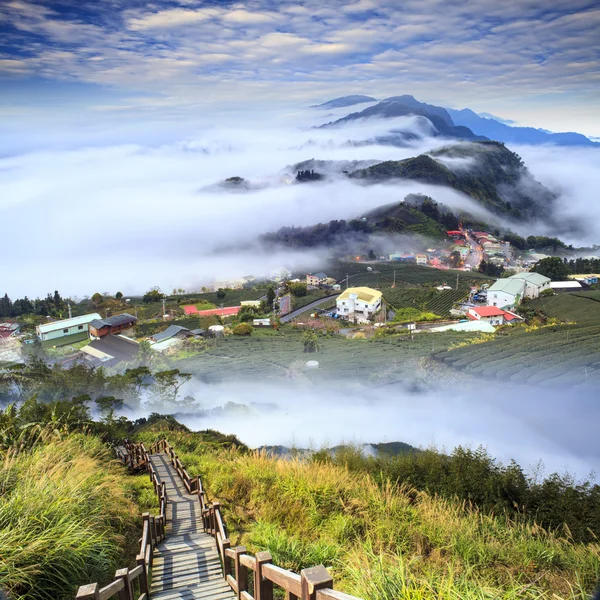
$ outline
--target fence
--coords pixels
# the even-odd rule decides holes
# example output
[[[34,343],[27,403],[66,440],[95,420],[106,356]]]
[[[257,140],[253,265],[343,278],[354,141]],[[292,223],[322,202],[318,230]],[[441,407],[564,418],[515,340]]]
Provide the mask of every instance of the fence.
[[[148,452],[143,444],[131,444],[125,441],[125,453],[118,449],[117,454],[132,470],[143,468],[147,469],[159,500],[159,514],[155,516],[148,513],[142,514],[142,534],[140,544],[140,550],[136,558],[136,567],[132,569],[126,568],[116,571],[114,581],[101,589],[97,583],[88,584],[80,587],[76,596],[76,600],[108,600],[116,596],[120,600],[147,600],[149,596],[148,592],[149,574],[152,564],[154,547],[165,538],[166,524],[166,509],[168,500],[165,483],[159,483],[154,467],[148,457],[158,445],[154,444]]]
[[[273,600],[275,587],[283,590],[286,600],[362,600],[353,596],[334,590],[332,577],[322,565],[302,570],[300,575],[272,564],[272,558],[269,552],[259,552],[254,556],[248,554],[245,546],[231,547],[219,502],[208,502],[199,476],[192,478],[167,440],[163,439],[151,446],[149,453],[143,445],[125,442],[126,453],[120,453],[120,457],[133,469],[147,468],[160,501],[160,512],[156,518],[144,513],[142,540],[135,570],[121,569],[115,575],[115,581],[100,590],[97,583],[80,587],[76,600],[108,600],[117,595],[120,600],[148,600],[148,575],[152,565],[152,556],[155,545],[165,537],[167,495],[164,482],[159,483],[153,466],[149,459],[149,454],[162,451],[167,455],[189,493],[197,496],[201,511],[204,531],[214,538],[223,567],[223,576],[239,600]],[[139,586],[139,596],[134,595],[133,584],[137,579]]]

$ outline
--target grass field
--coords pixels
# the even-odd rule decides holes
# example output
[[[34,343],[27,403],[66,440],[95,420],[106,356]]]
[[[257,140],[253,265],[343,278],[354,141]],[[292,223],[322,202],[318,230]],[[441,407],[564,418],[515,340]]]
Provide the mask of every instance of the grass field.
[[[367,600],[479,600],[490,599],[517,600],[584,600],[592,590],[598,575],[599,554],[597,545],[576,544],[563,537],[546,532],[539,526],[477,511],[460,502],[440,498],[383,480],[378,484],[366,473],[349,471],[347,467],[329,463],[270,458],[264,453],[247,453],[234,448],[216,450],[195,442],[193,433],[173,433],[168,436],[191,474],[200,474],[209,498],[220,500],[232,545],[245,544],[249,551],[269,550],[276,565],[297,571],[320,563],[331,569],[337,589]],[[148,443],[162,434],[147,432],[140,437]]]
[[[448,351],[436,353],[435,357],[448,365],[474,375],[506,381],[534,383],[545,386],[568,384],[572,386],[592,386],[600,383],[600,302],[596,301],[596,294],[562,294],[548,298],[542,298],[529,302],[528,306],[542,309],[547,315],[573,324],[553,325],[527,331],[527,327],[519,327],[509,330],[484,344],[468,345]]]

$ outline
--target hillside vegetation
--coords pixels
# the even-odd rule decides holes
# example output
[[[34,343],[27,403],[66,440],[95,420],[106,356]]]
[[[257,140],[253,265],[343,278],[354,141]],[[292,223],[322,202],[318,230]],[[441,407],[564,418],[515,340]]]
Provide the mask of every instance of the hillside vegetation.
[[[550,211],[554,198],[552,193],[533,178],[519,156],[498,142],[470,142],[437,149],[428,154],[399,161],[386,161],[351,173],[349,177],[370,182],[378,182],[396,179],[409,179],[432,185],[440,185],[450,187],[471,197],[486,208],[494,212],[517,218],[544,216],[544,211]],[[465,163],[453,168],[451,160]]]
[[[279,566],[295,570],[322,563],[332,569],[339,589],[369,600],[415,599],[428,598],[448,599],[517,598],[542,599],[585,598],[596,582],[600,558],[598,545],[573,543],[568,536],[550,533],[533,523],[477,510],[464,503],[432,496],[403,485],[396,486],[386,479],[377,481],[365,471],[318,457],[314,461],[283,460],[234,448],[209,448],[193,442],[193,436],[178,433],[174,442],[189,473],[200,473],[210,497],[221,501],[233,544],[246,544],[251,551],[268,549]],[[146,434],[141,437],[148,443],[158,437]]]
[[[38,442],[32,450],[10,450],[0,454],[3,460],[0,469],[0,590],[5,589],[13,600],[71,600],[80,584],[96,581],[105,584],[112,580],[116,569],[132,564],[139,534],[139,507],[134,498],[147,503],[152,497],[147,490],[147,478],[129,477],[123,468],[113,462],[113,453],[97,437],[75,433]]]

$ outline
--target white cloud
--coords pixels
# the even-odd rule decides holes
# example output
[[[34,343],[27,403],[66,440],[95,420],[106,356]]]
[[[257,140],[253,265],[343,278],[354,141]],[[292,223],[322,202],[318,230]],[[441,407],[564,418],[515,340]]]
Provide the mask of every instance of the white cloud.
[[[128,22],[129,29],[136,31],[158,28],[175,28],[179,26],[199,23],[207,20],[219,15],[221,11],[208,8],[195,10],[178,8],[174,8],[144,15],[143,16],[131,18]]]

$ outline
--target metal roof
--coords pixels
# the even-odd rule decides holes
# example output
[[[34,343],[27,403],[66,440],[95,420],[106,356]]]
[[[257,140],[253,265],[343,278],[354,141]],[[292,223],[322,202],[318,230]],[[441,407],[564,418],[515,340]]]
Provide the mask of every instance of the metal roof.
[[[320,279],[327,279],[327,275],[326,274],[322,272],[319,272],[313,275],[312,276],[317,278]]]
[[[550,282],[550,278],[534,272],[523,272],[511,276],[507,279],[520,279],[526,281],[535,285],[542,285],[546,283]]]
[[[367,287],[353,287],[345,290],[337,299],[338,301],[350,299],[350,294],[356,294],[359,301],[370,304],[374,303],[381,298],[382,294],[381,292]]]
[[[190,331],[189,329],[181,326],[174,325],[170,325],[167,329],[162,332],[156,334],[150,337],[157,343],[162,342],[172,338],[182,331]]]
[[[73,318],[56,321],[37,326],[40,333],[48,333],[60,329],[64,329],[80,325],[87,325],[96,319],[100,320],[101,316],[97,313],[92,313]]]
[[[129,323],[137,321],[137,318],[127,313],[117,315],[113,316],[103,319],[95,320],[89,324],[96,329],[99,329],[107,326],[111,327],[115,327]]]
[[[498,280],[488,288],[488,299],[489,297],[489,292],[497,291],[501,292],[505,292],[511,294],[515,296],[521,294],[523,294],[525,286],[525,281],[512,278],[505,278]]]

